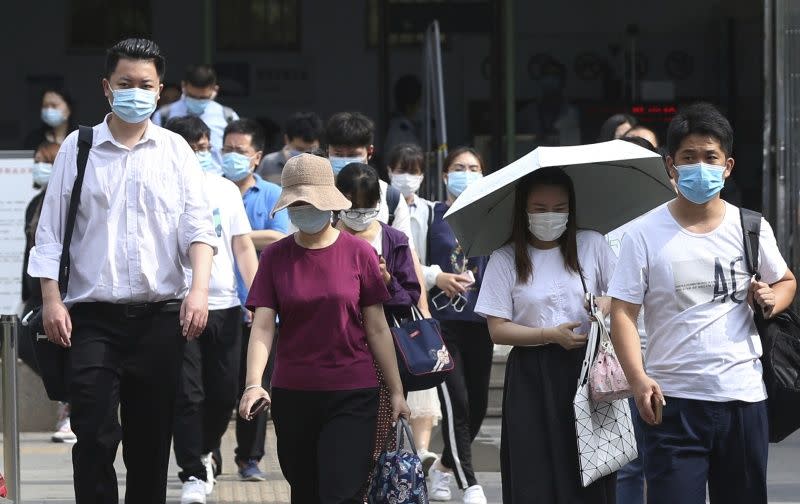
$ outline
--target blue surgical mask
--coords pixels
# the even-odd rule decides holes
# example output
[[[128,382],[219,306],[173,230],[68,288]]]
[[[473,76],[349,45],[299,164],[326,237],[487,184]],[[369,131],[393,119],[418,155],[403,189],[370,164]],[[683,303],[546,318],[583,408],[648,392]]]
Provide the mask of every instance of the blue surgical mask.
[[[340,157],[330,156],[329,159],[333,170],[334,176],[337,176],[342,169],[349,164],[354,163],[366,163],[366,160],[362,157]]]
[[[685,198],[693,203],[700,205],[709,201],[723,189],[724,185],[724,176],[725,166],[713,165],[700,162],[698,163],[676,166],[678,177],[677,187],[680,192]]]
[[[455,197],[458,197],[470,184],[483,177],[482,173],[473,171],[455,171],[447,174],[447,178],[446,183],[448,192]]]
[[[223,167],[222,165],[222,170],[225,177],[235,182],[242,180],[250,174],[251,161],[251,157],[235,152],[224,153],[222,157]]]
[[[148,119],[156,109],[157,93],[147,90],[139,88],[128,88],[113,90],[112,88],[113,100],[111,106],[113,113],[126,123],[136,124],[140,123]]]
[[[199,163],[202,169],[206,172],[218,172],[219,170],[216,164],[213,159],[212,155],[210,151],[197,151],[196,154]]]
[[[66,118],[62,111],[56,108],[49,107],[41,109],[41,118],[44,123],[51,127],[55,127],[59,126],[65,122]]]
[[[53,165],[51,163],[39,162],[34,162],[32,170],[32,174],[34,183],[42,187],[47,185],[52,172]]]
[[[187,110],[189,114],[197,116],[202,115],[205,111],[206,107],[211,103],[212,99],[200,99],[191,97],[184,95],[184,100]]]
[[[322,211],[311,205],[302,205],[304,206],[288,207],[288,216],[291,222],[302,232],[308,234],[316,234],[323,230],[326,225],[330,223],[331,219],[331,211]]]

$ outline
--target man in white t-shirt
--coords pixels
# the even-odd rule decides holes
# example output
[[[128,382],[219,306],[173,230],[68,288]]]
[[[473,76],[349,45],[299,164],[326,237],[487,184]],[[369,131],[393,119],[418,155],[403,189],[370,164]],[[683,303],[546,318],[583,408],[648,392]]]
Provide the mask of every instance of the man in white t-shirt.
[[[206,328],[200,337],[186,344],[176,407],[174,438],[174,450],[178,464],[182,469],[178,476],[183,483],[181,502],[206,503],[205,496],[212,491],[214,482],[211,452],[218,450],[222,436],[226,430],[238,396],[238,382],[242,339],[241,306],[237,291],[234,267],[238,268],[247,288],[252,284],[258,265],[255,247],[250,236],[252,230],[242,200],[241,193],[235,184],[205,168],[204,189],[209,202],[218,241],[218,253],[213,260],[209,289],[209,314]],[[168,120],[166,127],[185,138],[200,159],[208,155],[210,131],[201,119],[190,116]],[[187,282],[191,283],[191,270],[185,269]]]
[[[744,257],[743,237],[738,208],[721,200],[719,194],[735,163],[731,156],[733,132],[728,120],[710,104],[695,104],[679,112],[669,125],[667,166],[678,187],[678,198],[642,218],[626,233],[608,295],[612,297],[612,338],[619,358],[632,387],[640,416],[647,423],[643,451],[649,504],[705,504],[707,486],[712,503],[767,503],[766,476],[768,441],[766,391],[762,378],[761,343],[753,321],[753,306],[770,318],[788,307],[795,295],[796,281],[781,255],[769,224],[761,222],[759,281],[750,278]],[[636,318],[642,306],[648,338],[643,367]],[[656,425],[656,403],[663,404],[663,421]]]

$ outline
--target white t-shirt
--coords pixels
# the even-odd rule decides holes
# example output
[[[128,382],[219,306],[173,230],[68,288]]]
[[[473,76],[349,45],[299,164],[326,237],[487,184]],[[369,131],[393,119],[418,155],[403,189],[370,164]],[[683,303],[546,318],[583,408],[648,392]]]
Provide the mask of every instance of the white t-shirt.
[[[414,239],[411,228],[411,222],[409,209],[404,197],[400,195],[398,204],[395,210],[393,224],[390,226],[402,232],[407,236],[410,248],[414,250]],[[381,222],[388,224],[389,214],[389,209],[387,199],[387,191],[388,185],[384,180],[379,180],[380,194],[379,213],[377,219]]]
[[[582,326],[575,331],[584,334],[589,330],[589,316],[584,304],[584,292],[579,274],[566,268],[560,247],[544,250],[527,247],[532,263],[532,276],[524,285],[517,281],[513,245],[509,244],[497,250],[491,255],[483,280],[475,310],[481,316],[492,316],[509,320],[516,324],[528,327],[554,327],[567,322],[581,322]],[[577,246],[579,262],[583,270],[587,289],[598,296],[604,294],[616,264],[616,258],[602,235],[593,231],[579,231],[577,235]]]
[[[212,211],[215,229],[219,241],[218,245],[218,252],[213,258],[208,300],[209,310],[220,310],[239,306],[240,302],[237,294],[234,267],[235,262],[232,247],[232,237],[248,234],[252,231],[243,203],[240,191],[234,183],[220,176],[205,172],[204,181],[204,189]],[[191,269],[185,268],[187,286],[191,286],[192,274]]]
[[[605,235],[610,247],[617,257],[619,257],[623,239],[625,235],[634,225],[651,212],[658,210],[661,206],[660,206],[655,209],[642,216],[638,217],[614,230],[611,231]],[[644,311],[642,308],[637,319],[637,327],[640,339],[640,345],[643,353],[646,347],[647,337],[644,322]],[[663,207],[666,203],[662,205]]]
[[[763,350],[753,320],[753,312],[746,299],[750,278],[744,256],[743,238],[738,207],[726,203],[726,213],[720,226],[712,232],[704,234],[692,233],[679,226],[666,205],[644,217],[629,230],[624,239],[618,266],[609,289],[609,296],[643,306],[648,343],[645,353],[645,367],[648,375],[659,383],[665,395],[696,400],[721,401],[737,400],[755,402],[767,398],[759,358]],[[771,227],[762,219],[759,251],[760,257],[759,272],[764,282],[772,285],[785,275],[787,266],[778,249]]]

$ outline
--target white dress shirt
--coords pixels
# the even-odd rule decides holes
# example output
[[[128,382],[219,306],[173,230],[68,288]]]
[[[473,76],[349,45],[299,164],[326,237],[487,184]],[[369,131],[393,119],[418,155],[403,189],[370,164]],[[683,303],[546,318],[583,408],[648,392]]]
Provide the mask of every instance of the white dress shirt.
[[[191,244],[197,242],[208,244],[216,249],[217,242],[210,208],[203,191],[203,173],[193,151],[182,137],[149,123],[142,138],[131,150],[116,141],[108,127],[109,116],[94,128],[93,146],[89,154],[70,252],[71,272],[65,304],[91,301],[125,303],[150,302],[183,297],[186,291],[183,267],[189,264],[188,251]],[[36,234],[36,244],[30,252],[28,272],[32,277],[58,279],[62,241],[72,187],[77,174],[76,160],[78,131],[66,138],[55,159],[52,176],[48,185]]]

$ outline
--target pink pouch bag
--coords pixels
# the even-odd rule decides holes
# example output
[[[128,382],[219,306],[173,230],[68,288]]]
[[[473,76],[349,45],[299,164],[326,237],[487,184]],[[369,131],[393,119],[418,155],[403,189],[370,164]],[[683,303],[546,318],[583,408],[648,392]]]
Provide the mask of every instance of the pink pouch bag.
[[[592,402],[607,402],[631,397],[633,394],[615,353],[605,321],[601,319],[597,322],[592,322],[598,324],[601,338],[598,352],[589,372],[588,380]]]

